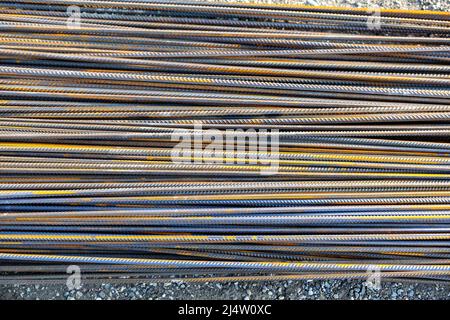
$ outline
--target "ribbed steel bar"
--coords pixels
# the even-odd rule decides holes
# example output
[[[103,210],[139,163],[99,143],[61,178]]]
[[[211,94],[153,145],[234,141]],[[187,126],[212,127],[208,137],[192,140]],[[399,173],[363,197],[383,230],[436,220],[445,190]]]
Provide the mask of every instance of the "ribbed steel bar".
[[[419,281],[450,281],[450,14],[443,12],[380,9],[379,26],[371,27],[371,10],[279,4],[157,0],[19,0],[0,2],[0,274],[0,283],[55,283],[66,278],[66,266],[78,263],[85,283],[157,281],[261,281],[271,279],[359,279],[367,277],[367,271],[376,268],[386,278]],[[68,6],[77,6],[80,15],[73,17]]]

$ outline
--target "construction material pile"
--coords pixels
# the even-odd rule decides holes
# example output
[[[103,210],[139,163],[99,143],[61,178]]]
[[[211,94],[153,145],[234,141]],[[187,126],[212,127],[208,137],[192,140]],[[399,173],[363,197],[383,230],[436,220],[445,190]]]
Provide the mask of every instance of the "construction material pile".
[[[450,14],[443,12],[340,8],[187,1],[135,1],[18,0],[0,2],[0,283],[56,282],[67,278],[67,265],[79,265],[84,281],[143,281],[173,277],[191,281],[281,279],[366,278],[373,270],[388,278],[412,278],[424,280],[447,280],[450,275],[450,37]]]

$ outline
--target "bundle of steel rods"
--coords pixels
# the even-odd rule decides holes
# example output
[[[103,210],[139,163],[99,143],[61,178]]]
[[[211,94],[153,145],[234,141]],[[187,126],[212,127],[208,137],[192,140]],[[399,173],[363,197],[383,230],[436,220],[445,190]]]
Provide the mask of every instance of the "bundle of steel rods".
[[[450,14],[445,12],[317,7],[295,5],[157,0],[29,0],[1,1],[0,6],[0,284],[53,282],[67,279],[67,265],[79,265],[84,281],[164,281],[177,278],[186,281],[294,279],[364,279],[373,269],[388,279],[402,278],[429,281],[449,281],[450,273]]]

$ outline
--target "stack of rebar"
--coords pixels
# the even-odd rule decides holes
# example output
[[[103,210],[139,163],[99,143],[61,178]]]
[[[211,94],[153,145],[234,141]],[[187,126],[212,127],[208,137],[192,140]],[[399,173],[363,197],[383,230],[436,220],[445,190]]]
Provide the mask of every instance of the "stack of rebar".
[[[187,281],[291,279],[367,278],[369,272],[378,271],[382,277],[438,281],[450,281],[450,14],[445,12],[317,7],[295,5],[204,2],[185,0],[112,0],[1,0],[0,5],[0,284],[53,282],[67,279],[67,265],[79,265],[84,281],[165,281],[172,278]],[[217,136],[231,132],[236,134],[231,148],[208,150],[209,142],[218,146]],[[270,148],[249,148],[251,139],[268,138]],[[174,136],[189,137],[188,149],[178,154],[179,141]],[[238,140],[244,135],[243,148],[238,148]]]

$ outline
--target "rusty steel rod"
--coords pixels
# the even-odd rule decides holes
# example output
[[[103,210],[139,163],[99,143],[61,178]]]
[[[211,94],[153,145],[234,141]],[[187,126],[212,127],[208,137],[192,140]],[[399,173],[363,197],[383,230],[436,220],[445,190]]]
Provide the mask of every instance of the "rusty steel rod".
[[[442,12],[380,9],[374,21],[372,10],[294,5],[199,1],[89,0],[1,0],[0,13],[0,283],[56,283],[64,280],[67,265],[79,265],[86,283],[184,280],[192,282],[221,281],[263,281],[273,279],[361,279],[374,267],[387,279],[449,282],[450,267],[450,13]]]

